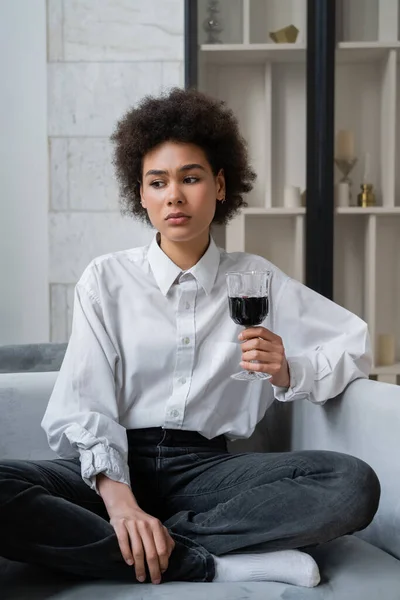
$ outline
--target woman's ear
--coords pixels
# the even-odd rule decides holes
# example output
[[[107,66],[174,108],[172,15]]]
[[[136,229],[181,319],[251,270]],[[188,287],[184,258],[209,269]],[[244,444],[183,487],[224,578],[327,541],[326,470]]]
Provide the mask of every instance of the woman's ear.
[[[225,199],[226,191],[226,186],[225,181],[224,170],[220,169],[216,179],[217,189],[217,200],[221,200]]]
[[[140,192],[141,204],[145,209],[146,207],[145,202],[143,194],[143,189],[141,184],[139,181],[139,188]]]

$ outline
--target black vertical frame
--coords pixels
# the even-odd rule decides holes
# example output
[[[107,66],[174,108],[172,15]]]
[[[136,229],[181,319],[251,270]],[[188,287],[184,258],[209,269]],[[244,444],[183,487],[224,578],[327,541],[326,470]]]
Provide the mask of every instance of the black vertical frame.
[[[307,5],[307,152],[306,162],[307,198],[305,259],[306,285],[328,298],[333,299],[334,213],[334,118],[336,21],[336,0],[308,0]],[[185,76],[185,88],[197,87],[198,79],[198,23],[197,0],[185,0],[184,9],[185,37],[184,44]]]
[[[335,0],[308,0],[307,31],[307,164],[306,171],[307,185],[306,240],[306,285],[328,298],[333,300],[334,234],[334,108],[335,90],[336,4]]]
[[[185,0],[184,3],[184,85],[186,89],[191,88],[196,88],[198,81],[198,31],[197,27],[198,17],[198,11],[197,0]]]

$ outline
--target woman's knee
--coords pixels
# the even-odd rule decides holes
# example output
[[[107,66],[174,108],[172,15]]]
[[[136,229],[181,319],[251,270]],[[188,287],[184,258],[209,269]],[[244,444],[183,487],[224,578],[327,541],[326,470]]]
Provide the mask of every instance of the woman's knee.
[[[17,494],[33,486],[38,486],[49,491],[53,489],[51,474],[48,473],[44,465],[39,464],[46,461],[35,461],[27,460],[9,459],[0,462],[0,503]]]
[[[28,461],[16,460],[9,459],[7,460],[0,461],[0,506],[7,502],[11,498],[12,498],[24,489],[35,483],[35,474],[34,470]]]
[[[381,491],[379,479],[371,466],[364,461],[354,456],[340,453],[330,453],[332,456],[332,462],[338,484],[339,483],[337,500],[348,529],[345,533],[350,533],[361,530],[368,526],[373,519],[378,509]]]
[[[33,482],[37,477],[37,470],[35,467],[34,463],[27,460],[22,460],[9,459],[0,461],[0,482],[3,483],[7,481],[22,481],[35,483]]]
[[[363,529],[369,525],[373,519],[378,509],[380,500],[381,488],[379,480],[377,475],[370,465],[360,459],[352,457],[356,462],[355,475],[350,475],[350,483],[353,479],[354,483],[356,500],[354,504],[358,503],[359,506],[354,506],[355,509],[354,514],[356,528],[353,530],[356,531]]]

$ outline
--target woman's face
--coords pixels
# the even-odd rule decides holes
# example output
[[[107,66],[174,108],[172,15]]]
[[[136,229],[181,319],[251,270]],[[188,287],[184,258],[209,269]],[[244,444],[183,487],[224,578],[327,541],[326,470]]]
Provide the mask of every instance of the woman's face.
[[[154,227],[167,239],[174,242],[187,242],[198,238],[203,235],[208,237],[209,229],[215,213],[216,201],[225,199],[225,182],[222,169],[216,178],[203,150],[194,144],[172,142],[168,141],[158,146],[145,155],[143,162],[143,173],[141,189],[141,198],[143,207],[148,211],[149,218]],[[174,218],[170,216],[180,214],[185,216]]]

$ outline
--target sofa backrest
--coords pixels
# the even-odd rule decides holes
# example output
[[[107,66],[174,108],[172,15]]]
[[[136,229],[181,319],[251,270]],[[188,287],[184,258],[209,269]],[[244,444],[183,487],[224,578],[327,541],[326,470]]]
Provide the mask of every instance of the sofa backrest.
[[[59,372],[47,372],[45,373],[24,373],[0,374],[0,459],[30,459],[34,460],[41,459],[55,458],[56,456],[49,448],[46,436],[40,425],[51,393]]]
[[[0,374],[16,373],[39,372],[59,371],[67,348],[67,343],[41,343],[39,344],[27,344],[0,346]]]

